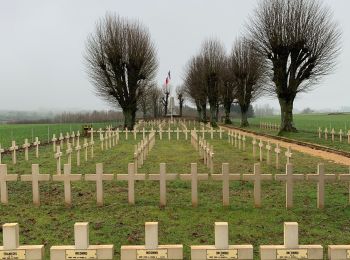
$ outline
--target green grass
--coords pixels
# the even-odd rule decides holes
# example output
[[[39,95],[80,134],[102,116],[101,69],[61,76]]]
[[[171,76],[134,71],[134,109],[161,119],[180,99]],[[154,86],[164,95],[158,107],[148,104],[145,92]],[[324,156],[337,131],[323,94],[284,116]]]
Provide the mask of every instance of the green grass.
[[[159,221],[159,243],[164,244],[184,244],[184,259],[190,259],[190,245],[203,244],[214,244],[214,221],[229,221],[229,238],[231,244],[241,244],[250,243],[254,245],[255,258],[258,258],[258,246],[264,244],[283,244],[283,221],[299,221],[300,244],[350,244],[350,208],[348,204],[348,185],[344,183],[326,184],[326,208],[320,211],[316,206],[316,184],[306,183],[295,184],[295,207],[290,210],[285,210],[284,184],[275,181],[263,183],[263,207],[257,210],[253,205],[253,183],[233,180],[230,184],[230,206],[225,209],[222,205],[222,195],[221,182],[215,181],[204,181],[199,184],[199,208],[191,208],[191,183],[178,180],[167,183],[167,207],[159,208],[159,183],[154,181],[140,181],[136,183],[136,206],[129,206],[127,202],[127,183],[122,181],[104,182],[105,204],[102,208],[95,205],[95,184],[91,182],[77,182],[72,185],[73,197],[73,206],[69,208],[64,207],[63,192],[63,184],[54,182],[41,183],[41,207],[32,206],[31,184],[22,182],[9,183],[9,205],[0,205],[1,223],[18,222],[20,226],[20,242],[28,244],[45,244],[46,259],[49,259],[49,249],[52,245],[73,244],[73,226],[75,222],[84,221],[90,222],[90,244],[115,244],[115,259],[120,259],[120,245],[144,244],[144,221]],[[198,172],[205,173],[209,171],[191,145],[189,140],[185,142],[183,134],[180,141],[175,140],[177,134],[172,134],[172,140],[168,141],[164,133],[162,142],[157,139],[154,148],[138,173],[159,173],[159,162],[167,163],[167,172],[190,173],[190,163],[197,162]],[[100,151],[98,141],[95,146],[95,158],[77,168],[73,163],[72,172],[86,174],[95,172],[95,163],[104,162],[104,172],[116,174],[127,173],[127,164],[132,161],[133,147],[136,143],[130,135],[127,142],[122,134],[120,144],[111,150]],[[214,145],[215,155],[215,173],[219,173],[223,162],[230,163],[230,173],[252,173],[253,167],[251,140],[247,139],[247,151],[239,151],[226,142],[228,136],[224,135],[223,140],[208,140]],[[8,173],[29,174],[31,163],[39,163],[41,173],[54,174],[56,166],[51,145],[41,148],[41,159],[35,159],[33,149],[30,153],[30,162],[25,162],[23,153],[19,154],[18,165],[13,166],[9,155],[5,155],[4,162],[8,164]],[[295,152],[292,159],[295,173],[315,173],[317,162],[325,162],[327,173],[347,173],[347,167]],[[283,169],[277,170],[263,162],[261,170],[265,173],[283,173]]]
[[[303,115],[297,114],[299,115],[294,115],[294,121],[295,125],[298,130],[298,133],[285,133],[281,134],[281,136],[302,141],[319,144],[325,146],[337,149],[339,150],[350,151],[350,145],[347,141],[347,137],[346,135],[349,128],[350,130],[350,114],[329,115],[325,114],[311,114]],[[278,131],[266,129],[260,129],[259,126],[260,122],[269,123],[275,123],[280,124],[280,116],[269,116],[271,117],[255,118],[250,118],[249,121],[250,125],[247,129],[253,130],[257,132],[269,134],[274,135],[278,135]],[[322,134],[322,138],[319,140],[318,131],[318,127],[321,127],[323,132],[326,127],[328,128],[328,140],[324,140],[324,134]],[[336,141],[332,142],[330,133],[332,128],[334,128],[336,133],[335,140]],[[343,132],[343,139],[341,143],[339,140],[338,133],[341,128]],[[234,125],[238,126],[239,120],[234,120]]]
[[[56,138],[58,138],[61,132],[65,136],[67,132],[71,132],[73,131],[82,133],[82,128],[84,124],[73,123],[71,124],[0,124],[0,145],[3,147],[10,147],[13,140],[18,144],[23,144],[25,139],[27,138],[29,142],[34,142],[35,137],[39,137],[39,140],[43,142],[51,141],[53,134],[56,134]],[[99,128],[103,128],[107,125],[111,125],[115,126],[117,122],[108,122],[104,123],[91,123],[95,129]]]

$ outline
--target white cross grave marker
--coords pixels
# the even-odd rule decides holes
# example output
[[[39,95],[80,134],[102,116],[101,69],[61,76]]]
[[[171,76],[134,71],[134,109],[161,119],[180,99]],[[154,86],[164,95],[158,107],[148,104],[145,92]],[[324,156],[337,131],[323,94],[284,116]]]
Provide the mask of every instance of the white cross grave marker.
[[[164,163],[160,163],[160,173],[158,174],[149,174],[149,180],[152,180],[159,181],[160,185],[160,206],[162,207],[166,205],[166,183],[167,181],[176,180],[178,174],[172,173],[166,173],[166,164]]]
[[[56,148],[56,143],[57,139],[55,134],[53,134],[53,137],[51,141],[52,141],[53,145],[53,152],[55,152]]]
[[[62,133],[61,132],[59,137],[60,145],[61,149],[63,149],[63,142],[64,138]]]
[[[262,140],[260,138],[260,141],[258,145],[259,145],[259,150],[260,162],[264,161],[263,160],[262,150],[263,144]]]
[[[28,161],[28,149],[30,146],[30,142],[29,144],[28,139],[25,139],[25,141],[23,145],[22,144],[22,148],[26,149],[25,150],[25,160]]]
[[[207,180],[208,180],[208,174],[198,174],[197,169],[197,163],[191,163],[191,174],[180,174],[180,179],[186,181],[191,181],[191,193],[192,205],[193,207],[197,207],[198,205],[198,181]]]
[[[266,152],[267,150],[266,157],[266,161],[269,166],[270,163],[270,153],[272,146],[271,148],[270,141],[268,141],[266,147]]]
[[[53,181],[57,181],[65,183],[64,184],[64,192],[65,202],[66,206],[70,207],[72,203],[71,188],[71,182],[76,181],[80,181],[81,179],[81,174],[71,174],[71,165],[69,164],[65,164],[64,167],[64,174],[60,175],[53,175]]]
[[[2,226],[3,240],[3,246],[0,246],[0,259],[33,260],[39,260],[44,259],[44,245],[20,245],[19,240],[19,227],[18,223],[7,223]]]
[[[324,207],[324,200],[325,194],[324,196],[325,190],[325,182],[330,181],[336,181],[336,175],[334,174],[325,174],[324,171],[324,164],[319,162],[317,170],[317,174],[307,174],[306,176],[309,181],[317,182],[317,207],[321,209],[325,208]]]
[[[241,175],[239,174],[230,174],[229,171],[229,164],[227,163],[223,163],[222,166],[222,173],[220,174],[212,174],[211,176],[213,180],[218,181],[222,181],[222,185],[223,205],[225,206],[229,206],[229,184],[230,180],[236,181],[241,180]]]
[[[298,223],[294,222],[284,222],[284,245],[260,245],[260,259],[263,260],[286,259],[323,259],[323,247],[320,245],[299,245],[298,236]]]
[[[36,148],[35,147],[36,151],[36,158],[39,158],[39,148],[40,142],[37,136],[35,139],[35,142],[33,144]]]
[[[212,259],[216,260],[221,259],[242,259],[246,260],[253,259],[253,245],[229,245],[228,239],[229,237],[228,226],[228,222],[215,222],[215,245],[201,245],[191,246],[191,260],[201,260]]]
[[[18,150],[18,146],[17,146],[15,141],[12,141],[12,145],[9,149],[12,153],[12,160],[13,164],[16,164],[16,150]]]
[[[76,259],[113,259],[114,249],[114,245],[89,245],[89,222],[77,222],[74,226],[74,235],[75,245],[52,246],[50,249],[50,260]]]
[[[57,160],[56,165],[56,172],[59,176],[61,173],[61,155],[62,157],[61,147],[59,146],[57,146],[57,150],[55,154],[54,153],[54,158]]]
[[[5,150],[1,147],[1,143],[0,145],[0,164],[2,164],[2,152],[3,154]]]
[[[112,174],[103,174],[103,165],[102,163],[98,163],[97,165],[96,163],[96,174],[85,174],[85,180],[88,181],[95,181],[96,183],[96,193],[97,205],[102,206],[103,204],[103,181],[110,181],[114,179],[114,175]]]
[[[150,259],[169,259],[176,260],[183,259],[183,245],[158,245],[158,222],[145,222],[145,245],[121,246],[121,260],[129,260]]]
[[[50,179],[50,175],[48,174],[40,174],[39,169],[39,165],[37,164],[32,164],[32,174],[29,174],[21,175],[21,181],[28,181],[32,182],[32,187],[33,203],[37,206],[41,205],[40,204],[40,195],[39,182],[42,181],[49,181]]]
[[[128,174],[118,174],[117,176],[117,180],[122,181],[128,181],[128,202],[130,205],[134,205],[135,203],[135,181],[140,180],[145,180],[146,178],[145,174],[137,174],[135,171],[135,167],[134,163],[129,163],[128,166]]]
[[[276,169],[279,169],[279,154],[281,153],[280,144],[278,143],[275,148],[274,150],[276,155]]]
[[[5,164],[0,164],[0,188],[1,196],[0,194],[1,203],[6,204],[8,203],[8,193],[7,182],[10,181],[17,181],[18,177],[18,174],[7,174],[7,165]]]
[[[77,140],[75,149],[77,153],[76,157],[77,161],[77,166],[80,166],[80,151],[82,147],[80,145],[80,141],[78,138]]]
[[[84,154],[85,162],[87,162],[88,158],[88,147],[89,145],[87,141],[87,138],[84,138],[83,149],[84,147]]]
[[[288,146],[287,151],[286,150],[285,155],[287,159],[287,164],[292,163],[290,162],[292,155],[292,153],[291,146]]]
[[[67,143],[67,147],[66,154],[68,157],[68,162],[66,162],[70,165],[71,165],[71,161],[72,155],[73,150],[70,143]]]
[[[293,169],[292,164],[288,164],[287,162],[286,167],[286,174],[277,174],[275,175],[275,179],[278,181],[283,181],[287,184],[285,184],[286,194],[286,208],[292,208],[293,206],[293,196],[294,182],[304,180],[304,175],[302,174],[293,174]]]
[[[272,180],[273,178],[272,174],[261,174],[260,165],[260,163],[255,163],[254,166],[254,174],[243,174],[243,180],[248,181],[250,181],[254,183],[254,203],[256,208],[261,207],[261,187],[262,181],[267,180]]]

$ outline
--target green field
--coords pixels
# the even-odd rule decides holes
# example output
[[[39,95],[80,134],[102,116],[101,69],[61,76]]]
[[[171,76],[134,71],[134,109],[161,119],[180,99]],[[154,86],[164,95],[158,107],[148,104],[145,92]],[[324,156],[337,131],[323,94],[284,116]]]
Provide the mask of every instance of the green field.
[[[346,151],[350,151],[350,144],[348,144],[347,139],[346,133],[350,128],[350,114],[343,114],[334,115],[322,114],[308,114],[302,115],[300,114],[294,115],[294,121],[295,125],[298,130],[298,133],[283,133],[282,136],[289,138],[318,144],[330,147],[337,149]],[[277,135],[279,131],[274,131],[266,129],[259,129],[260,122],[269,123],[275,123],[280,124],[280,115],[275,116],[250,118],[249,121],[250,125],[248,129],[267,134]],[[323,130],[327,127],[329,132],[328,136],[328,140],[324,140],[324,135],[322,135],[322,139],[319,139],[318,134],[318,129],[320,126]],[[330,132],[333,127],[337,134],[335,138],[335,142],[332,144]],[[343,132],[343,141],[340,143],[338,133],[341,128]],[[234,119],[234,125],[239,126],[239,119]]]
[[[95,185],[91,182],[77,182],[72,185],[74,207],[68,208],[64,207],[63,184],[54,182],[41,183],[41,207],[32,206],[31,184],[22,182],[9,183],[9,204],[0,206],[1,223],[18,222],[20,226],[20,243],[45,244],[46,252],[46,259],[49,259],[49,249],[51,245],[73,244],[73,226],[75,222],[84,221],[90,222],[90,244],[115,244],[115,259],[120,259],[120,245],[144,244],[144,221],[159,221],[159,243],[184,244],[184,259],[190,259],[190,245],[214,244],[214,221],[229,221],[229,239],[232,244],[243,244],[250,243],[254,245],[255,259],[258,259],[258,246],[262,244],[283,244],[283,221],[299,221],[300,244],[350,244],[350,208],[348,204],[348,185],[344,183],[326,184],[326,208],[320,211],[316,206],[316,184],[303,182],[295,185],[295,207],[289,210],[285,210],[284,184],[279,182],[265,182],[262,187],[263,207],[257,210],[253,205],[253,183],[239,181],[230,181],[230,206],[225,209],[222,205],[222,183],[214,181],[204,181],[199,184],[199,208],[191,208],[191,183],[177,180],[167,183],[167,207],[159,208],[159,183],[152,181],[139,181],[136,185],[136,206],[129,206],[127,202],[127,183],[119,181],[105,182],[105,205],[101,207],[96,206],[95,197]],[[180,141],[174,140],[177,135],[173,134],[171,141],[157,139],[155,146],[139,173],[159,173],[159,163],[163,162],[167,163],[167,172],[176,173],[190,173],[190,163],[197,162],[199,173],[209,172],[188,140],[185,142],[183,134]],[[73,162],[72,169],[73,173],[95,173],[95,163],[100,162],[104,163],[104,172],[116,174],[127,173],[127,164],[131,162],[135,141],[129,136],[128,142],[122,134],[120,143],[109,151],[100,151],[98,141],[95,146],[95,158],[77,168]],[[230,173],[252,173],[254,161],[251,152],[251,139],[247,143],[247,152],[239,151],[227,142],[227,135],[221,140],[208,140],[214,145],[215,157],[215,173],[219,173],[223,162],[230,163]],[[12,166],[10,155],[4,156],[4,163],[8,164],[8,173],[28,174],[32,163],[39,163],[41,173],[54,174],[56,167],[51,145],[40,148],[40,159],[35,159],[33,149],[30,153],[30,162],[24,162],[23,153],[19,153],[18,165]],[[295,173],[315,173],[317,162],[325,162],[326,173],[348,173],[347,167],[295,152],[292,159]],[[283,173],[283,169],[278,170],[262,162],[262,173]],[[286,163],[283,157],[281,164]]]
[[[5,148],[11,146],[12,139],[18,144],[23,144],[25,139],[27,138],[29,142],[33,142],[35,139],[35,137],[39,137],[40,142],[46,142],[51,141],[53,134],[56,134],[56,138],[58,138],[61,132],[65,137],[66,132],[71,132],[73,131],[82,133],[82,128],[84,124],[74,123],[70,124],[0,124],[0,145]],[[92,125],[95,129],[99,128],[103,128],[107,125],[115,126],[119,123],[115,122],[105,122],[101,123],[92,123]]]

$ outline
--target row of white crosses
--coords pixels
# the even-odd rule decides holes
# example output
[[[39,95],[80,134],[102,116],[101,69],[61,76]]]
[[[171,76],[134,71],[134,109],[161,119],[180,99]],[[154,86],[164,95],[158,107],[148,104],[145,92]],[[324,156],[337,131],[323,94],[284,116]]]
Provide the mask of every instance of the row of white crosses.
[[[12,141],[12,144],[10,148],[9,146],[9,151],[11,152],[12,156],[12,163],[15,164],[17,163],[17,152],[20,146],[16,145],[16,141]],[[29,152],[29,148],[31,145],[28,141],[28,139],[25,139],[24,143],[22,146],[23,150],[24,148],[25,160],[28,161],[29,159],[29,155],[28,157]],[[36,158],[39,158],[39,148],[40,142],[38,138],[39,137],[36,137],[34,143],[33,141],[33,146],[35,146],[35,150]],[[4,153],[6,151],[0,147],[0,164],[2,161],[2,153]]]
[[[140,141],[134,148],[134,158],[135,170],[137,173],[137,169],[141,167],[148,156],[149,153],[153,148],[155,144],[155,132],[151,132],[151,133]]]
[[[199,131],[198,132],[202,134],[202,138],[205,138],[205,133],[210,133],[210,139],[212,140],[214,137],[214,133],[219,133],[219,139],[222,139],[222,135],[224,131],[223,128],[219,126],[219,130],[214,130],[210,123],[206,124],[205,124],[201,122],[200,124],[201,130],[197,130]],[[194,128],[195,131],[197,131],[196,129]]]
[[[280,155],[281,151],[282,151],[279,143],[275,144],[274,150],[269,140],[267,142],[265,146],[261,138],[259,142],[259,144],[257,141],[255,137],[254,137],[252,141],[252,145],[253,157],[255,160],[257,154],[256,150],[257,146],[258,145],[259,149],[259,161],[262,162],[263,160],[263,150],[265,147],[266,153],[266,162],[269,166],[271,163],[271,151],[275,151],[275,165],[276,169],[279,169],[280,165]],[[291,163],[291,159],[293,154],[292,151],[291,146],[288,146],[288,147],[284,155],[285,155],[288,164]]]
[[[201,137],[199,137],[199,141],[198,146],[199,156],[203,159],[203,163],[210,169],[210,173],[212,174],[214,169],[214,150],[213,145],[210,145],[209,142]]]
[[[265,129],[279,131],[280,128],[278,124],[277,123],[265,122],[260,122],[260,129]]]
[[[283,245],[259,245],[260,260],[294,259],[310,259],[319,260],[324,259],[323,246],[319,244],[305,245],[299,244],[299,231],[297,222],[284,222],[284,241]],[[113,259],[114,253],[114,244],[90,245],[89,240],[89,222],[78,222],[74,224],[74,245],[55,245],[50,248],[50,260],[75,259]],[[233,245],[229,244],[228,222],[215,222],[215,245],[191,245],[191,260],[201,260],[210,259],[214,260],[225,259],[230,259],[253,260],[253,244]],[[121,245],[121,260],[164,259],[180,260],[184,259],[183,252],[183,244],[159,245],[158,228],[158,222],[145,222],[145,245]],[[0,246],[0,255],[1,259],[16,259],[39,260],[44,259],[44,245],[20,245],[19,240],[19,227],[18,223],[6,223],[2,226],[3,234],[3,246]],[[328,245],[328,259],[333,260],[341,260],[348,259],[350,251],[350,245]]]
[[[101,151],[110,149],[119,143],[119,129],[115,130],[112,130],[110,126],[105,130],[102,130],[101,128],[97,131],[99,134],[100,139]]]
[[[293,174],[292,164],[287,164],[285,174],[278,174],[274,175],[261,173],[259,163],[254,164],[254,174],[233,174],[229,173],[229,163],[222,163],[222,170],[221,174],[197,174],[197,164],[191,164],[191,174],[166,173],[166,164],[161,162],[159,174],[148,174],[148,180],[156,180],[160,182],[160,206],[166,206],[166,185],[167,181],[177,180],[180,176],[180,180],[191,181],[192,206],[198,206],[198,192],[197,187],[199,181],[211,179],[215,181],[222,181],[222,198],[224,207],[230,205],[229,200],[229,185],[230,181],[250,181],[254,183],[254,201],[255,207],[261,207],[261,187],[262,181],[270,181],[275,180],[285,182],[286,190],[286,208],[293,208],[293,193],[295,181],[303,181],[316,182],[318,187],[317,192],[317,208],[324,208],[325,188],[325,183],[339,181],[350,182],[350,174],[325,174],[324,168],[324,164],[318,164],[317,170],[317,174]],[[82,174],[71,174],[71,165],[65,163],[64,168],[64,174],[60,175],[53,175],[51,180],[64,182],[64,190],[65,202],[67,206],[71,206],[72,202],[71,191],[71,182],[82,180]],[[96,164],[96,174],[85,174],[85,181],[96,181],[97,199],[97,205],[103,205],[103,181],[110,181],[114,179],[114,174],[104,174],[102,164]],[[143,174],[137,174],[134,163],[130,163],[128,167],[128,174],[118,174],[116,178],[121,181],[128,181],[128,198],[129,204],[135,204],[134,186],[136,180],[146,180],[147,175]],[[34,164],[32,167],[32,174],[26,175],[21,175],[21,181],[28,181],[32,182],[33,203],[40,206],[39,182],[50,180],[50,175],[39,174],[39,166]],[[8,195],[7,182],[18,181],[18,174],[7,174],[7,165],[1,163],[0,168],[0,177],[1,203],[8,204]]]
[[[336,141],[335,140],[335,136],[336,132],[334,128],[333,127],[330,133],[326,127],[323,132],[324,134],[324,139],[327,140],[328,140],[328,134],[330,134],[332,142]],[[343,137],[347,136],[347,141],[349,145],[350,143],[350,128],[347,133],[342,131],[342,129],[340,129],[338,133],[339,138],[339,142],[341,142],[343,141]],[[323,128],[319,127],[318,132],[319,139],[322,139],[322,129]]]
[[[231,129],[228,133],[228,143],[229,143],[240,150],[242,149],[244,152],[246,149],[246,136],[242,134],[239,132],[232,130]]]

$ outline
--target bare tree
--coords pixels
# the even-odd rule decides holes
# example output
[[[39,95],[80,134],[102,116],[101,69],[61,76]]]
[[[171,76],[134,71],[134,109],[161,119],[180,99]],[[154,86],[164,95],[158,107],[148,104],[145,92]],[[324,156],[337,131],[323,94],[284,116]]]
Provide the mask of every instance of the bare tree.
[[[182,117],[183,106],[185,99],[185,90],[184,86],[178,86],[176,89],[177,98],[179,102],[179,116]]]
[[[241,126],[244,127],[249,125],[247,117],[247,113],[252,101],[259,97],[262,93],[264,78],[265,71],[264,70],[263,60],[257,51],[253,47],[252,42],[246,39],[247,38],[243,38],[235,41],[229,60],[229,69],[232,73],[233,83],[235,87],[235,96],[240,107],[241,113]]]
[[[206,88],[207,96],[210,107],[210,121],[212,126],[216,126],[218,119],[219,97],[219,89],[222,82],[222,76],[223,62],[225,58],[225,51],[223,45],[217,40],[211,39],[205,41],[202,45],[200,55],[203,60],[203,65],[204,87]]]
[[[204,70],[203,72],[204,67],[203,60],[200,56],[196,56],[191,58],[187,65],[185,69],[184,84],[184,89],[187,96],[193,101],[196,106],[198,115],[200,121],[205,122],[207,117],[206,115],[207,93],[204,82]]]
[[[233,102],[235,98],[236,90],[236,86],[234,80],[234,75],[232,72],[232,63],[229,58],[225,58],[224,64],[222,72],[222,85],[220,88],[220,96],[221,102],[224,108],[225,116],[225,124],[232,124],[232,122],[230,118],[231,108]]]
[[[272,70],[271,80],[274,83],[267,89],[272,93],[278,97],[281,109],[281,131],[296,131],[293,122],[293,105],[296,95],[301,92],[307,92],[325,75],[329,74],[334,67],[336,59],[340,50],[339,43],[341,34],[338,25],[333,19],[330,9],[322,5],[322,2],[314,0],[262,0],[253,17],[248,28],[256,48],[263,56]]]
[[[97,23],[95,32],[88,37],[85,56],[88,74],[95,87],[96,93],[107,101],[114,105],[117,103],[122,109],[124,116],[124,126],[133,129],[137,108],[138,99],[144,94],[145,89],[154,79],[158,64],[157,60],[155,47],[148,31],[143,25],[136,21],[131,21],[112,14],[106,14],[106,16]]]
[[[163,106],[163,110],[164,116],[166,116],[168,112],[169,99],[170,91],[169,87],[167,86],[165,86],[163,91],[163,95],[161,99],[161,103]]]
[[[151,109],[153,113],[153,117],[156,118],[158,118],[161,114],[161,99],[162,93],[160,89],[155,85],[153,85],[150,90],[149,101]]]

